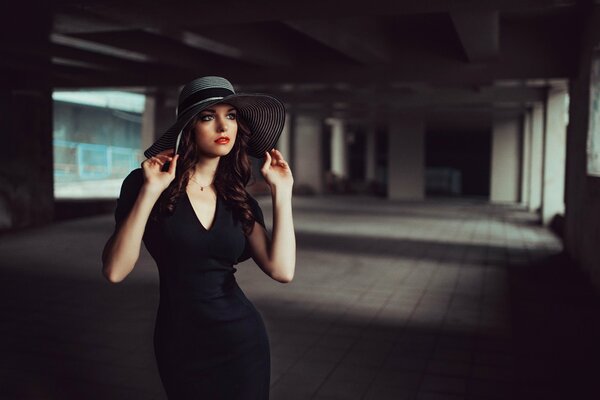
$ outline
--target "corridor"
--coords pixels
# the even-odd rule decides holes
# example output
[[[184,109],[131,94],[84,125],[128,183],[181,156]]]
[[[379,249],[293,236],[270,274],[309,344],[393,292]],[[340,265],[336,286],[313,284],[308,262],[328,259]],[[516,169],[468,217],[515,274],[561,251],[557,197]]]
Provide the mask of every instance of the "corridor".
[[[271,339],[271,400],[318,399],[599,399],[600,320],[598,298],[582,273],[562,256],[560,240],[545,228],[535,223],[535,215],[515,206],[493,205],[478,199],[431,199],[421,202],[397,201],[364,196],[348,197],[333,195],[314,197],[294,197],[293,204],[298,253],[294,281],[284,285],[268,278],[251,259],[237,266],[236,278],[263,316]],[[112,215],[63,222],[6,235],[0,240],[1,267],[0,293],[1,399],[165,399],[154,362],[152,334],[158,297],[158,275],[153,261],[145,249],[134,271],[121,284],[110,284],[101,276],[101,250],[113,227]],[[268,226],[272,227],[270,198],[258,198]]]

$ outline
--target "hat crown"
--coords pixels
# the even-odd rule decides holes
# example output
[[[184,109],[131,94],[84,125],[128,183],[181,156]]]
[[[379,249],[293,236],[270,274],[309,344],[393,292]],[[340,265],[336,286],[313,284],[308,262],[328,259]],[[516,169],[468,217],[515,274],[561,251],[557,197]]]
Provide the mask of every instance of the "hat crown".
[[[178,154],[180,139],[186,125],[201,111],[212,105],[222,103],[230,104],[237,109],[239,117],[243,119],[251,133],[247,148],[249,155],[258,158],[264,157],[265,151],[271,149],[278,139],[283,129],[285,121],[285,106],[279,99],[265,94],[255,93],[235,93],[233,86],[227,79],[217,76],[205,76],[193,80],[183,86],[179,94],[179,101],[176,111],[176,122],[144,152],[145,157],[150,158],[167,149],[174,149]]]
[[[224,89],[229,91],[233,94],[235,94],[234,88],[230,82],[226,79],[222,77],[216,76],[206,76],[197,78],[187,83],[182,89],[180,93],[178,103],[180,105],[186,102],[186,100],[196,93],[210,89]],[[210,90],[205,93],[210,93]]]

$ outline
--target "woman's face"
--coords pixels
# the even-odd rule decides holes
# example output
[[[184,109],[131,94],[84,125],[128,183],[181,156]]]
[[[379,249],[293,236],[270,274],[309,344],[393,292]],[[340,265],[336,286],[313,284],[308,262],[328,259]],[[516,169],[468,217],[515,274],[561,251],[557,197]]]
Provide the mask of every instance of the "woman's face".
[[[223,156],[228,154],[232,149],[236,139],[237,133],[237,111],[233,106],[223,103],[218,103],[200,112],[200,114],[193,131],[198,149],[200,153],[208,157]]]

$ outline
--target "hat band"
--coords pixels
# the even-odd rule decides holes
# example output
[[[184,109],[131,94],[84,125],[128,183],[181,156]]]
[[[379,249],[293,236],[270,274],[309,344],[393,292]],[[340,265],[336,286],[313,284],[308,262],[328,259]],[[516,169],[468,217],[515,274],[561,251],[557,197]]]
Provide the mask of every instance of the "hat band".
[[[177,111],[177,115],[180,115],[184,113],[190,108],[203,101],[204,101],[221,97],[225,97],[235,93],[229,89],[223,88],[209,88],[207,89],[200,90],[189,96],[181,103],[178,106]]]

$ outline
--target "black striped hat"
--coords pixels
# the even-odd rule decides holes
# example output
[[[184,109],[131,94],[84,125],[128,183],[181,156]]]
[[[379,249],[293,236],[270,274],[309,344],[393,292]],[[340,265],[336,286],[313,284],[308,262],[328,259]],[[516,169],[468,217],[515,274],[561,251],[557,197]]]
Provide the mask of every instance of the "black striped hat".
[[[193,80],[185,85],[180,92],[177,110],[177,120],[154,144],[144,151],[144,155],[149,158],[167,149],[174,148],[177,154],[182,130],[191,119],[201,111],[210,106],[219,103],[227,103],[236,108],[239,116],[246,122],[251,134],[248,146],[247,153],[256,158],[264,158],[264,153],[272,148],[278,140],[283,128],[285,120],[285,107],[281,101],[269,95],[257,93],[240,93],[236,94],[232,85],[227,79],[215,76],[206,76]]]

